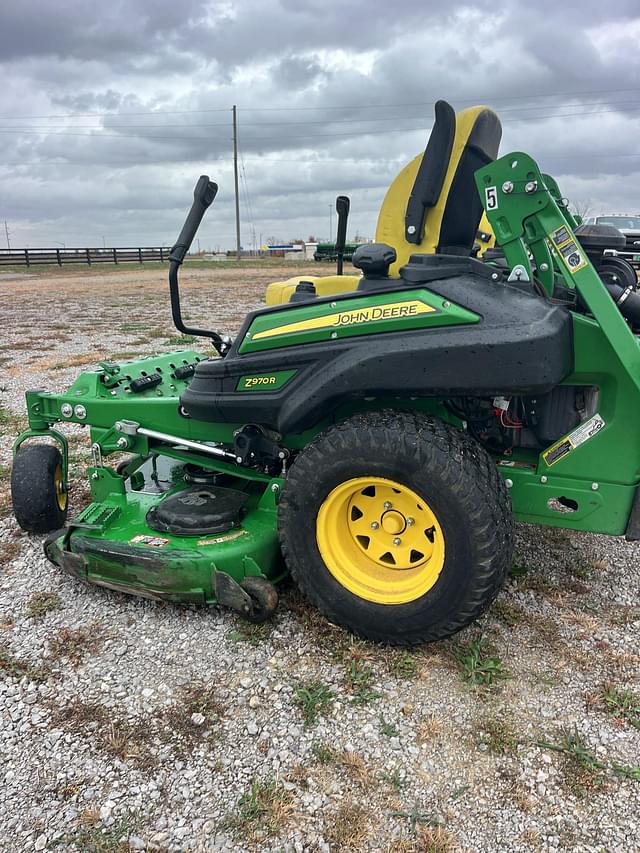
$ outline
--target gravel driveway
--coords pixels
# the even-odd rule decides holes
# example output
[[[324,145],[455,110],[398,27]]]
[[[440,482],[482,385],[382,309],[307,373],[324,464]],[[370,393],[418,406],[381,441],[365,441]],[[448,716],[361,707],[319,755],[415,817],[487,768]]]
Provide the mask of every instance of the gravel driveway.
[[[77,373],[104,357],[123,357],[180,347],[171,325],[164,273],[153,269],[19,278],[0,282],[0,720],[0,849],[8,851],[377,851],[441,853],[452,851],[640,851],[640,572],[637,546],[616,539],[520,525],[514,573],[489,615],[449,642],[410,651],[389,650],[358,641],[326,622],[287,586],[277,616],[265,626],[248,626],[229,612],[155,603],[81,585],[44,561],[40,537],[23,535],[9,513],[8,482],[11,441],[21,424],[25,388],[65,389]],[[260,304],[266,282],[292,270],[222,269],[185,271],[185,315],[235,333],[246,310]],[[81,471],[88,458],[87,431],[71,426],[73,512],[87,499]]]

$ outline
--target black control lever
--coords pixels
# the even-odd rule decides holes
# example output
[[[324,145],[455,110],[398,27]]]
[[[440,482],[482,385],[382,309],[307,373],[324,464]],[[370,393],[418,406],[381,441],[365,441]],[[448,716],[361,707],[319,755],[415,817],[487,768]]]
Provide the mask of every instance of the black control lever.
[[[168,260],[181,264],[190,248],[196,233],[200,225],[205,212],[215,199],[218,189],[217,183],[211,182],[208,176],[204,175],[199,178],[194,191],[194,201],[176,242],[172,249]]]
[[[336,240],[337,266],[337,274],[342,276],[343,272],[344,253],[346,241],[346,237],[347,223],[350,206],[350,199],[346,196],[338,196],[336,200],[336,209],[338,216],[338,220]]]
[[[222,336],[218,332],[187,327],[182,321],[178,280],[178,270],[188,252],[205,213],[214,200],[218,190],[218,185],[210,181],[208,176],[204,175],[199,178],[194,191],[194,201],[176,242],[172,248],[170,255],[169,281],[172,313],[173,322],[177,329],[185,334],[211,338],[214,347],[220,355],[224,356],[231,346],[231,340],[226,336]]]

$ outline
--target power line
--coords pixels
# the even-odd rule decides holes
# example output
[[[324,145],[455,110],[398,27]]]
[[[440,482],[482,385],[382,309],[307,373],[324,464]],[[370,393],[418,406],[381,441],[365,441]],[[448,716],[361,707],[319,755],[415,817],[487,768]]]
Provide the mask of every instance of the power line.
[[[210,139],[205,135],[196,136],[123,134],[97,133],[78,133],[71,131],[56,131],[52,132],[20,129],[0,129],[0,133],[46,136],[69,136],[84,137],[96,139],[106,138],[125,139],[135,139],[143,142],[149,140],[187,141],[191,142]],[[310,135],[266,136],[251,136],[251,142],[262,141],[287,141],[297,139],[326,139],[342,137],[365,136],[385,134],[429,131],[431,127],[422,126],[407,128],[393,128],[381,130],[372,129],[368,130],[355,129],[351,131]],[[547,119],[571,117],[586,117],[606,114],[619,113],[618,109],[597,110],[562,113],[558,112],[526,117],[517,117],[502,119],[503,123],[517,122],[528,123]],[[216,136],[216,141],[228,141],[227,137]],[[640,109],[640,105],[630,109],[629,112],[634,112]],[[406,117],[401,121],[410,121],[412,118]]]
[[[156,163],[146,163],[139,161],[105,161],[81,163],[77,162],[35,161],[1,161],[0,169],[9,166],[16,167],[27,166],[31,167],[38,166],[49,168],[53,167],[92,168],[99,166],[116,166],[125,168],[136,167],[160,168],[169,165],[190,165],[194,163],[211,163],[215,162],[232,163],[232,158],[207,157],[191,160],[163,161]],[[317,160],[310,160],[306,157],[292,158],[268,158],[264,157],[254,158],[248,157],[244,158],[244,162],[275,163],[294,163],[306,166],[320,166],[328,164],[388,165],[406,163],[408,156],[399,156],[395,158],[325,158]],[[549,157],[555,159],[580,159],[603,158],[614,160],[625,158],[640,158],[640,153],[618,153],[618,154],[590,152],[583,154],[550,154]]]
[[[11,131],[26,130],[48,130],[52,128],[67,128],[73,131],[85,129],[90,130],[132,129],[197,128],[230,127],[228,122],[216,123],[132,124],[128,123],[120,124],[109,124],[105,126],[89,125],[74,125],[70,127],[66,124],[54,125],[28,125],[23,128],[19,127],[6,128]],[[390,122],[402,120],[423,120],[423,116],[385,116],[381,117],[363,117],[297,121],[290,122],[278,121],[247,122],[243,120],[238,123],[243,127],[294,126],[321,125],[345,123],[358,124],[364,122]],[[622,106],[639,107],[636,99],[620,101],[600,101],[584,102],[578,105],[582,108],[592,106]],[[508,107],[500,110],[500,114],[545,109],[549,109],[549,105],[533,105],[529,106]],[[558,109],[566,108],[573,105],[567,104],[557,104]]]
[[[0,115],[0,119],[19,120],[24,118],[37,119],[95,117],[176,115],[185,114],[230,112],[230,108],[213,108],[182,110],[167,110],[139,111],[123,113],[110,112],[106,113],[68,113],[9,116]],[[241,111],[264,112],[315,111],[337,111],[349,109],[378,109],[399,106],[418,106],[433,105],[433,100],[419,102],[360,104],[325,106],[252,107],[240,107]],[[625,92],[639,92],[638,87],[616,89],[602,89],[545,93],[522,94],[510,96],[491,97],[491,102],[520,101],[541,98],[572,97],[584,95],[602,95]],[[458,102],[484,102],[486,98],[486,91],[478,96],[459,96],[452,99]]]

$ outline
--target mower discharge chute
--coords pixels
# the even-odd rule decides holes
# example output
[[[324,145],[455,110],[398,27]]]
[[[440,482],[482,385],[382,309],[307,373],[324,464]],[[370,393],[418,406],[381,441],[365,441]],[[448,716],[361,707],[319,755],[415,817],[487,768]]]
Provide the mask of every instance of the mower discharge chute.
[[[234,342],[217,333],[183,326],[176,275],[216,186],[201,177],[187,222],[171,255],[170,278],[173,316],[178,329],[211,338],[219,359],[188,351],[116,364],[82,374],[65,394],[26,393],[30,428],[17,439],[12,479],[15,514],[25,530],[51,532],[44,545],[48,557],[74,576],[116,589],[168,600],[225,604],[254,620],[265,619],[277,605],[275,585],[289,571],[309,599],[333,621],[374,640],[406,645],[446,637],[473,621],[494,600],[511,564],[515,520],[639,538],[640,449],[635,434],[640,405],[640,351],[635,327],[639,296],[610,271],[595,271],[613,234],[586,233],[583,246],[555,182],[524,153],[496,159],[501,127],[493,111],[478,107],[456,116],[440,101],[427,151],[401,173],[384,200],[375,243],[358,248],[353,259],[363,276],[338,275],[299,284],[279,283],[271,306],[249,313]],[[88,473],[93,502],[65,526],[68,481],[66,442],[55,423],[90,424],[93,461]],[[497,243],[482,261],[472,255],[484,209]],[[124,450],[130,461],[114,470],[104,460]],[[341,201],[343,222],[339,239],[345,240],[347,205]],[[48,437],[61,448],[31,442]]]

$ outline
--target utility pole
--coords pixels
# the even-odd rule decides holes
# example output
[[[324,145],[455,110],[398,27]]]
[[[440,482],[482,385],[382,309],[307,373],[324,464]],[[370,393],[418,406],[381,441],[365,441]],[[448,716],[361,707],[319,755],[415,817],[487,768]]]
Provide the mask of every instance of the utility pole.
[[[234,170],[235,204],[236,228],[236,244],[237,260],[241,261],[240,225],[239,194],[238,165],[238,150],[237,127],[237,108],[234,104],[232,109],[233,127],[233,148]]]
[[[330,210],[329,217],[329,242],[332,242],[332,232],[333,210],[333,206],[329,204],[329,212]]]
[[[8,221],[4,220],[4,224],[6,237],[7,246],[8,250],[11,250],[10,240],[10,236],[8,227],[7,222]]]

